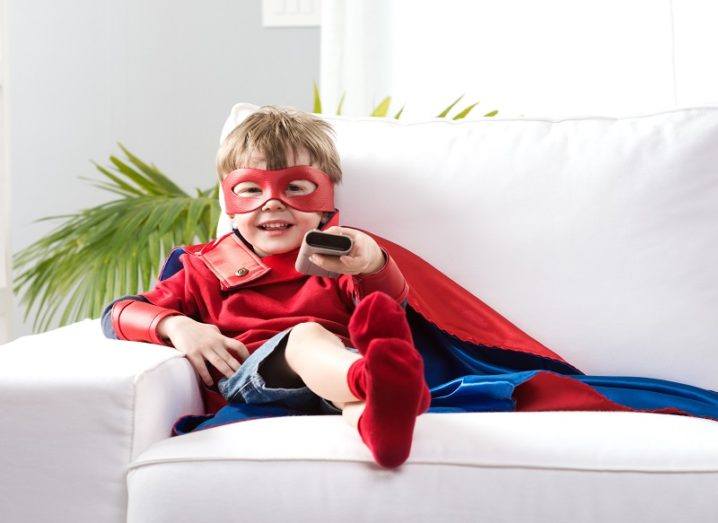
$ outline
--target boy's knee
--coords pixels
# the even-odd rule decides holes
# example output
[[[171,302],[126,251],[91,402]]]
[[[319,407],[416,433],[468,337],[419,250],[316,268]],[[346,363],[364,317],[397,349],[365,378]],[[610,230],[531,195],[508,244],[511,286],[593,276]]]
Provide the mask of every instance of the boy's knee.
[[[304,322],[298,324],[293,327],[290,336],[300,337],[313,336],[320,336],[324,335],[329,332],[327,329],[317,322],[310,321]]]
[[[329,330],[319,323],[310,321],[297,324],[292,329],[290,333],[290,338],[314,341],[320,340],[328,340],[342,344],[341,339],[336,334]]]
[[[315,339],[319,336],[323,335],[322,331],[327,331],[318,322],[303,322],[292,327],[287,342],[286,352],[288,358],[294,355],[298,349],[306,345],[305,341]]]
[[[303,347],[312,347],[314,342],[322,339],[335,341],[343,345],[340,339],[333,333],[317,322],[310,321],[297,324],[291,329],[287,344],[287,357],[292,357]]]

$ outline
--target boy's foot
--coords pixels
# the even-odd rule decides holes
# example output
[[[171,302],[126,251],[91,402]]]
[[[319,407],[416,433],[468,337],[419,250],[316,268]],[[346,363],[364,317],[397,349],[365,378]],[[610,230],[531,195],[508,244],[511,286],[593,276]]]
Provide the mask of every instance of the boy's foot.
[[[352,314],[348,327],[353,347],[357,348],[362,355],[366,355],[369,344],[373,339],[392,338],[407,341],[419,356],[423,368],[423,360],[414,347],[411,332],[404,309],[386,293],[379,291],[374,291],[361,300]],[[350,390],[354,396],[360,399],[366,399],[366,375],[364,367],[364,359],[355,362],[349,369],[347,380]],[[425,385],[416,415],[423,413],[429,408],[431,400],[430,390]]]
[[[431,399],[429,390],[424,381],[424,373],[423,360],[412,344],[404,340],[393,338],[373,339],[369,344],[365,357],[354,364],[365,377],[366,402],[364,410],[358,420],[358,430],[362,439],[371,451],[376,462],[381,466],[389,468],[397,467],[407,460],[410,452],[416,417],[427,409]]]
[[[397,338],[413,343],[411,332],[404,309],[386,293],[379,291],[374,291],[362,299],[355,308],[348,324],[348,328],[352,345],[362,354],[366,354],[370,341],[375,338]]]
[[[359,302],[348,324],[352,344],[365,357],[353,363],[347,374],[347,381],[351,391],[357,398],[366,400],[364,411],[358,420],[358,430],[362,439],[370,449],[377,463],[385,467],[395,467],[407,460],[410,451],[416,417],[428,409],[431,401],[431,394],[425,382],[423,359],[414,346],[410,329],[404,309],[386,293],[375,290]]]

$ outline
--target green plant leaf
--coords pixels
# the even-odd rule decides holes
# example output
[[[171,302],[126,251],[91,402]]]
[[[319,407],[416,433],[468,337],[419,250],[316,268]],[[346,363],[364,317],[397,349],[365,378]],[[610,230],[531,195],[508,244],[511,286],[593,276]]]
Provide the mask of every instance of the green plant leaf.
[[[116,176],[111,172],[109,170],[93,161],[91,163],[103,174],[111,180],[115,185],[117,190],[121,190],[129,195],[135,195],[139,196],[143,192],[139,190],[123,181],[120,177]]]
[[[114,185],[102,182],[97,182],[91,179],[84,177],[78,176],[77,178],[83,181],[87,181],[89,184],[101,189],[114,193],[121,196],[132,196],[132,193],[127,192],[123,190],[119,189]]]
[[[13,255],[13,291],[18,297],[26,321],[31,311],[35,311],[33,330],[45,329],[59,316],[60,325],[88,317],[98,317],[109,302],[122,296],[149,290],[152,279],[158,274],[160,266],[172,248],[191,243],[209,241],[214,233],[220,211],[218,199],[220,185],[216,183],[208,189],[195,191],[198,196],[190,196],[172,182],[155,166],[144,162],[123,148],[128,161],[110,156],[111,167],[95,165],[107,182],[100,182],[104,188],[118,195],[117,199],[71,214],[44,217],[36,221],[54,220],[60,222],[50,233]]]
[[[316,83],[317,82],[313,82],[313,113],[322,113],[321,99],[319,89]]]
[[[463,94],[460,96],[453,102],[437,115],[438,118],[442,118],[447,116],[451,109],[462,99],[464,95]]]
[[[492,111],[483,115],[485,117],[492,117],[497,115],[498,114],[498,110],[493,110],[495,111]]]
[[[163,188],[166,193],[185,196],[186,194],[183,190],[157,169],[157,167],[153,165],[148,165],[127,149],[122,143],[118,142],[118,145],[129,159],[135,166],[158,186]]]
[[[133,181],[139,189],[143,190],[145,193],[155,195],[162,194],[162,192],[153,181],[144,176],[139,172],[132,168],[115,156],[110,156],[110,160],[118,171]]]
[[[342,110],[345,98],[346,92],[343,92],[337,107],[336,114],[336,115],[340,115],[342,114]]]
[[[190,202],[189,208],[186,213],[186,217],[183,242],[188,245],[193,244],[200,218],[206,203],[204,199],[196,199]]]
[[[395,119],[399,119],[401,115],[403,112],[405,106],[402,106],[400,110],[396,113],[394,117]]]
[[[370,116],[375,117],[385,117],[388,112],[391,100],[391,96],[387,96],[374,108]]]
[[[456,120],[461,119],[466,117],[470,112],[479,102],[476,102],[468,106],[453,117],[453,120]]]

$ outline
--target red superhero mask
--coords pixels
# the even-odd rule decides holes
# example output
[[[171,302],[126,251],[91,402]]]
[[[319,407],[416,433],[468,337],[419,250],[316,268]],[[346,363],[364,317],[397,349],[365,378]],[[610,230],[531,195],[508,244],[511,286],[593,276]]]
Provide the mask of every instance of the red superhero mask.
[[[272,199],[277,199],[289,206],[301,211],[311,212],[326,211],[335,211],[333,185],[328,175],[322,171],[308,165],[300,165],[282,169],[268,170],[245,168],[236,169],[227,175],[222,183],[227,214],[247,213],[261,207],[268,201]],[[288,190],[290,183],[298,180],[307,180],[313,183],[315,187],[312,192],[301,194],[293,194],[293,190]],[[242,196],[237,195],[232,189],[242,182],[254,182],[262,191],[253,190],[248,192],[242,191]]]

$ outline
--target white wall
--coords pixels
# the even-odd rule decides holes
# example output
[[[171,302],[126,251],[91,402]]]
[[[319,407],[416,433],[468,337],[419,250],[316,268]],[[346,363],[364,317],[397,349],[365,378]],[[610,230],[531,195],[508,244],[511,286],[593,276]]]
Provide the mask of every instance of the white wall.
[[[462,94],[466,95],[450,115],[474,102],[480,102],[469,117],[476,117],[498,108],[500,117],[527,117],[626,116],[689,106],[718,105],[718,69],[713,67],[718,43],[715,21],[718,17],[718,4],[713,0],[461,0],[442,2],[433,0],[336,0],[322,4],[321,87],[328,105],[334,108],[342,92],[346,90],[345,114],[366,114],[387,95],[392,95],[391,116],[405,103],[402,120],[432,117]]]
[[[13,253],[49,232],[55,226],[52,222],[31,223],[41,217],[77,211],[112,198],[76,178],[96,174],[91,159],[104,163],[109,155],[120,152],[115,143],[119,141],[172,176],[184,189],[207,188],[215,181],[214,160],[221,128],[231,106],[238,101],[291,105],[310,111],[312,81],[318,81],[319,27],[262,28],[260,0],[216,0],[200,2],[189,0],[7,0],[6,13],[8,76],[7,80],[9,157],[11,184],[11,244]],[[32,317],[24,324],[14,303],[12,338],[30,333]]]

